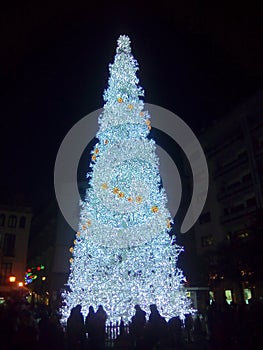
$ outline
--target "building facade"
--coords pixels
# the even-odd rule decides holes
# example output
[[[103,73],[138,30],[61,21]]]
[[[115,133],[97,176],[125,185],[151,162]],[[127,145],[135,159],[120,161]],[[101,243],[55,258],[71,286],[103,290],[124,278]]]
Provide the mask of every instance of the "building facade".
[[[259,281],[250,277],[256,275],[257,267],[253,261],[253,254],[260,255],[252,247],[260,240],[259,233],[261,215],[259,214],[263,208],[263,92],[261,92],[240,106],[230,114],[210,127],[201,134],[199,139],[204,149],[208,163],[210,180],[208,197],[204,209],[195,226],[196,248],[198,255],[206,257],[210,267],[210,282],[220,280],[220,283],[212,283],[215,293],[220,294],[219,299],[225,298],[229,301],[244,302],[248,303],[253,296],[263,300],[263,296]],[[217,292],[219,284],[221,287]]]
[[[0,206],[0,284],[0,296],[6,294],[12,289],[17,287],[19,283],[21,288],[25,278],[26,264],[28,245],[29,234],[31,225],[32,213],[31,209],[27,207]],[[13,279],[9,280],[12,275]]]

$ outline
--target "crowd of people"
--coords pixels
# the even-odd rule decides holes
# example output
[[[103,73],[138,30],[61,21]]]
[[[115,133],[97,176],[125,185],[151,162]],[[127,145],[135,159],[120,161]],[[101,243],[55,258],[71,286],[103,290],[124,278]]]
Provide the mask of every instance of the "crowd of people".
[[[93,306],[89,306],[89,311],[85,319],[85,321],[81,310],[81,305],[78,305],[72,309],[69,317],[67,321],[66,333],[67,339],[68,350],[82,350],[86,348],[93,349],[97,349],[101,350],[105,348],[106,340],[106,326],[107,314],[102,305],[98,305],[98,309],[95,313]]]
[[[120,322],[116,337],[109,342],[110,335],[108,332],[109,328],[106,324],[107,314],[102,305],[99,305],[96,311],[90,306],[88,314],[84,316],[81,311],[81,305],[77,305],[72,309],[66,325],[62,326],[60,322],[60,314],[57,310],[42,304],[30,304],[23,300],[9,300],[0,306],[0,314],[1,350],[33,350],[37,349],[42,350],[102,350],[112,348],[122,350],[164,350],[179,349],[219,350],[236,349],[242,350],[251,349],[263,349],[263,338],[261,330],[263,322],[263,303],[238,306],[234,304],[230,305],[218,306],[214,303],[210,305],[204,314],[186,315],[184,321],[176,316],[167,321],[160,313],[154,304],[150,305],[149,318],[139,305],[135,305],[134,314],[128,326]]]

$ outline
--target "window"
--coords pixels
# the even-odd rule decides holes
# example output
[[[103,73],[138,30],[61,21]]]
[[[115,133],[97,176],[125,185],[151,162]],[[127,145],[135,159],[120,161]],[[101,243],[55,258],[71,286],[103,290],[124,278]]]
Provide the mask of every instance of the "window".
[[[235,181],[237,182],[232,183],[229,185],[228,186],[228,190],[234,190],[240,187],[240,181]]]
[[[214,245],[214,239],[212,235],[209,235],[201,237],[201,241],[202,247],[206,247]]]
[[[251,173],[249,173],[245,175],[242,177],[242,182],[244,183],[251,182],[252,181],[252,177]]]
[[[224,208],[224,216],[228,216],[230,213],[228,208]]]
[[[231,240],[232,236],[232,232],[230,230],[226,235],[226,240],[229,240],[227,241]]]
[[[3,285],[8,283],[8,277],[11,275],[12,271],[12,263],[3,263],[1,264],[0,279],[0,284]]]
[[[209,304],[211,305],[215,300],[215,296],[213,291],[209,291]]]
[[[5,224],[5,216],[6,215],[2,214],[0,216],[0,226],[4,226]]]
[[[226,301],[230,306],[233,300],[232,295],[232,291],[230,290],[225,290],[225,297]]]
[[[14,256],[15,250],[15,242],[16,236],[13,234],[5,234],[3,246],[3,252],[4,256]]]
[[[4,239],[4,234],[2,233],[0,233],[0,249],[4,248],[3,247]]]
[[[237,157],[239,158],[237,159],[246,158],[247,156],[247,152],[244,150],[240,152]]]
[[[19,227],[21,228],[25,228],[26,222],[26,217],[22,216],[20,219],[19,223]]]
[[[207,212],[203,214],[199,217],[199,224],[201,225],[211,221],[211,213],[209,212]]]
[[[240,239],[244,239],[248,237],[249,235],[249,233],[247,232],[243,232],[243,231],[239,233],[238,233],[237,237]]]
[[[243,210],[244,210],[245,206],[244,207],[244,203],[239,203],[241,204],[238,204],[235,206],[231,208],[231,213],[234,214],[239,212]]]
[[[249,302],[252,298],[252,294],[251,289],[246,288],[244,289],[243,290],[245,303],[248,304],[249,304]]]
[[[8,227],[16,227],[17,223],[17,217],[14,215],[10,215],[8,219]]]
[[[254,197],[250,198],[246,201],[247,208],[248,207],[255,207],[257,204],[256,198]]]

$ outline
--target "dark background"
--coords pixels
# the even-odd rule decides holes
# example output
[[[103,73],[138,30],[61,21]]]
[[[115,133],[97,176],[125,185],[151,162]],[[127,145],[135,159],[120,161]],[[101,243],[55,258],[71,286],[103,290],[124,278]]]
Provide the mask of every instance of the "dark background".
[[[27,202],[36,210],[54,197],[53,182],[53,170],[58,149],[65,135],[76,122],[89,113],[103,106],[102,94],[108,79],[108,64],[113,61],[117,39],[120,34],[127,34],[131,37],[133,53],[140,66],[139,76],[141,84],[145,90],[145,102],[156,104],[171,110],[178,115],[197,133],[213,121],[223,116],[262,87],[263,63],[262,46],[262,8],[252,2],[243,5],[239,2],[188,1],[184,6],[181,1],[137,2],[113,1],[109,2],[67,1],[38,2],[29,0],[7,2],[1,5],[0,17],[1,25],[0,57],[1,89],[0,107],[1,113],[1,141],[0,203],[15,197],[17,201]]]

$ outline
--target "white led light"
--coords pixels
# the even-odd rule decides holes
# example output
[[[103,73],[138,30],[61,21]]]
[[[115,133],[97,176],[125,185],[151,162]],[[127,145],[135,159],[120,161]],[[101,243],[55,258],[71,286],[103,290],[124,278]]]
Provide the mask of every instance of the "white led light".
[[[139,66],[131,53],[130,40],[127,36],[120,36],[114,62],[110,67],[109,87],[104,93],[105,106],[99,118],[100,128],[96,136],[98,141],[92,152],[91,172],[88,176],[89,186],[86,193],[85,201],[81,203],[81,210],[79,228],[76,238],[68,283],[69,290],[63,294],[65,302],[62,311],[64,323],[72,307],[81,304],[83,315],[87,314],[90,305],[96,307],[101,303],[109,316],[108,321],[118,321],[122,318],[126,323],[134,312],[134,305],[139,304],[148,312],[150,304],[156,304],[161,314],[168,319],[174,316],[184,317],[186,313],[192,312],[191,303],[182,284],[184,277],[182,271],[177,268],[177,259],[182,248],[172,244],[168,233],[171,229],[172,219],[166,207],[167,199],[165,192],[161,185],[158,159],[155,153],[156,146],[154,140],[148,138],[150,127],[150,116],[143,109],[144,105],[140,97],[144,95],[136,74]]]

